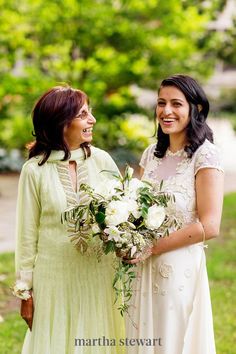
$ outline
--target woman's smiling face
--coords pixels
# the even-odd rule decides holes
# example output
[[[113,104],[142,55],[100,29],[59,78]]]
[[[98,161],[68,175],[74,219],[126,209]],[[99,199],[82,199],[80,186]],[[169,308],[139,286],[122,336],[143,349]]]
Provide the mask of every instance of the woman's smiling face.
[[[174,86],[165,86],[160,88],[157,104],[156,110],[156,114],[157,120],[160,125],[162,129],[163,133],[167,134],[180,135],[186,135],[186,128],[190,121],[190,107],[183,93],[179,89]]]
[[[90,143],[92,141],[92,137],[93,127],[96,122],[96,120],[88,106],[87,102],[85,102],[76,116],[64,130],[64,137],[68,145],[71,150],[78,148],[79,148],[82,143],[86,142]]]

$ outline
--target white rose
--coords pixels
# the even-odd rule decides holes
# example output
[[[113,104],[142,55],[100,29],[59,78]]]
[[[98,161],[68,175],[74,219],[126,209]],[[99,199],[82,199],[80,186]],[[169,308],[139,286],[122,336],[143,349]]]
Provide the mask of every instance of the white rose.
[[[147,227],[148,228],[152,230],[158,229],[161,225],[163,222],[165,218],[165,208],[161,206],[154,205],[148,209],[148,213],[145,223]]]
[[[95,188],[94,192],[101,195],[105,198],[107,198],[115,194],[116,194],[116,188],[122,189],[122,185],[121,182],[115,179],[109,179],[111,180],[106,180],[101,183],[98,184]]]
[[[105,221],[106,225],[111,226],[111,225],[115,226],[128,220],[129,214],[129,208],[128,203],[127,203],[123,201],[119,201],[113,200],[107,206],[106,210],[106,214]]]

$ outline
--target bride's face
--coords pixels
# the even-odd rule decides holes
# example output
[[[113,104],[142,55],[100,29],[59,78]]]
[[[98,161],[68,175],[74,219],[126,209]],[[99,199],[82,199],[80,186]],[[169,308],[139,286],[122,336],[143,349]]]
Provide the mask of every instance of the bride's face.
[[[161,88],[159,94],[157,104],[156,113],[157,119],[162,129],[163,133],[168,134],[186,134],[186,128],[189,123],[190,119],[190,107],[183,93],[179,89],[174,86],[166,86]]]

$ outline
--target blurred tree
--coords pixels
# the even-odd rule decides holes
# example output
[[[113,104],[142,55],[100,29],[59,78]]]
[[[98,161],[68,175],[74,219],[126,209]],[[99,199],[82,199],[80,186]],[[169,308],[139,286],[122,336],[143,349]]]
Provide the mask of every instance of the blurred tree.
[[[99,122],[95,136],[98,146],[108,149],[114,149],[127,131],[122,129],[124,119],[134,112],[144,113],[144,109],[138,107],[131,89],[132,84],[145,88],[156,88],[158,80],[176,72],[185,72],[196,77],[209,75],[213,67],[214,57],[210,54],[215,43],[214,34],[206,33],[206,23],[216,15],[224,0],[201,1],[191,0],[71,0],[21,0],[0,0],[1,19],[0,24],[0,73],[1,77],[0,98],[0,143],[5,146],[23,148],[26,142],[31,139],[29,113],[36,98],[48,88],[61,82],[66,82],[85,91],[89,96]],[[124,145],[129,146],[127,141]]]
[[[236,18],[235,18],[233,27],[221,33],[220,32],[221,45],[218,50],[218,57],[224,62],[225,66],[236,67]]]

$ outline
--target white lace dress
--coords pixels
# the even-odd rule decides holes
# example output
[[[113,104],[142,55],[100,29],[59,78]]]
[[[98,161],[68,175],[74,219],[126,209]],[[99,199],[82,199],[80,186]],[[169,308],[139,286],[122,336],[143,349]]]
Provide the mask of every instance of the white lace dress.
[[[203,244],[199,243],[162,254],[158,256],[152,256],[137,267],[137,276],[134,286],[134,292],[130,309],[130,315],[137,328],[127,318],[127,337],[136,339],[127,349],[128,353],[157,354],[215,354],[215,350],[211,304]],[[173,193],[177,199],[172,212],[187,225],[198,220],[196,207],[195,176],[201,168],[215,168],[221,170],[218,150],[212,143],[206,141],[197,150],[191,159],[188,158],[185,151],[181,150],[176,153],[171,153],[168,149],[164,158],[158,158],[154,156],[155,145],[149,146],[143,154],[140,165],[145,169],[143,179],[159,184],[163,180],[163,190]]]

